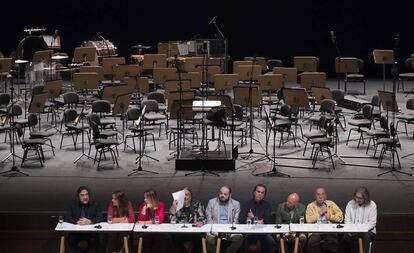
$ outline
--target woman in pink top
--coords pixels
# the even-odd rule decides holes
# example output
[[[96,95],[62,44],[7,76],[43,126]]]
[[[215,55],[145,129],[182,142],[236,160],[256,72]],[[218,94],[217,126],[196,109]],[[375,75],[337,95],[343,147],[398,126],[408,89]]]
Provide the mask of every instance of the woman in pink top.
[[[164,203],[160,201],[159,200],[157,194],[154,189],[150,189],[144,192],[144,203],[140,204],[139,209],[138,207],[139,212],[137,222],[142,224],[147,223],[160,224],[164,222]]]
[[[107,219],[109,223],[134,223],[135,221],[135,217],[133,209],[131,202],[127,200],[126,194],[121,191],[115,191],[112,195],[112,199],[108,206],[107,214],[108,213]]]

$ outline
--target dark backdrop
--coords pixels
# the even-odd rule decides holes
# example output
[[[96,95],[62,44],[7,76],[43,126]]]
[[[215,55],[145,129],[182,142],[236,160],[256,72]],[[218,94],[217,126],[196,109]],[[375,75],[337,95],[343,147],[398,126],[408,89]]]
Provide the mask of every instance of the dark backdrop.
[[[333,62],[336,52],[330,39],[330,30],[334,31],[343,56],[357,56],[366,60],[366,72],[372,76],[379,76],[382,68],[373,64],[372,53],[373,48],[393,49],[395,34],[400,34],[400,41],[397,53],[400,71],[404,70],[402,62],[413,53],[414,38],[412,34],[412,9],[408,1],[391,1],[387,2],[355,0],[317,1],[216,1],[135,1],[107,0],[37,1],[27,2],[12,0],[4,6],[0,16],[2,27],[0,43],[0,50],[7,55],[16,48],[20,40],[24,38],[23,29],[32,26],[47,27],[49,35],[58,28],[62,41],[62,51],[72,54],[74,48],[89,40],[98,33],[113,42],[118,48],[121,55],[128,56],[130,46],[137,44],[147,44],[153,46],[152,52],[156,50],[156,45],[158,41],[188,39],[197,34],[203,37],[215,37],[216,31],[209,22],[213,16],[218,16],[217,23],[229,40],[229,52],[232,60],[255,54],[259,56],[282,59],[286,65],[292,65],[293,55],[317,55],[321,61],[321,70],[333,74],[334,69]]]

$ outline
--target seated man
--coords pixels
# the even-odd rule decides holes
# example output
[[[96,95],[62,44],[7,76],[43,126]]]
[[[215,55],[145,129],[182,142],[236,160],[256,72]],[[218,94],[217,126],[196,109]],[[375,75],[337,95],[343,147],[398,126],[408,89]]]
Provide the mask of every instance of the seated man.
[[[300,197],[298,193],[291,193],[288,197],[286,202],[279,204],[276,211],[276,224],[281,224],[300,223],[300,219],[302,218],[304,223],[305,209],[305,205],[299,202],[300,201]],[[283,239],[288,245],[288,250],[291,248],[290,252],[293,252],[294,238],[295,240],[296,234],[294,233],[289,233],[284,235]],[[303,232],[298,235],[299,241],[299,252],[301,252],[306,243],[306,236]]]
[[[70,204],[68,212],[67,222],[80,225],[88,225],[98,223],[103,220],[102,216],[102,212],[98,203],[90,199],[91,190],[86,186],[82,186],[77,189],[76,197]],[[99,252],[99,246],[98,238],[97,234],[83,233],[78,233],[74,234],[68,234],[68,242],[69,246],[73,252],[93,252],[91,251]]]
[[[246,223],[247,219],[251,221],[256,220],[258,224],[268,224],[272,223],[272,208],[269,202],[264,199],[267,190],[264,184],[257,184],[253,190],[253,198],[247,202],[243,208],[241,219],[241,223]],[[256,235],[249,235],[245,237],[248,248],[260,241],[261,252],[266,253],[272,253],[277,251],[277,245],[274,239],[271,234],[260,234]]]
[[[327,224],[328,223],[338,223],[342,222],[343,218],[343,214],[339,207],[332,201],[327,200],[326,190],[322,187],[317,187],[314,195],[315,199],[312,203],[308,204],[306,211],[306,222],[309,223]],[[325,234],[321,233],[313,233],[309,235],[308,242],[308,248],[310,253],[329,252],[336,252],[337,250],[338,242],[337,235],[332,233]]]
[[[192,198],[192,190],[187,186],[184,190],[185,194],[184,201],[184,205],[181,209],[177,210],[177,200],[174,200],[170,209],[170,219],[172,223],[175,222],[181,223],[181,222],[194,224],[198,227],[203,226],[206,220],[205,215],[205,211],[203,206],[200,201]],[[173,234],[172,236],[173,242],[177,251],[181,253],[188,253],[192,252],[196,253],[201,252],[201,236],[198,234]]]
[[[240,206],[239,202],[231,198],[231,188],[225,184],[224,186],[220,187],[218,197],[209,200],[206,210],[207,223],[226,224],[239,223]],[[231,244],[226,248],[226,253],[236,253],[240,247],[243,241],[243,237],[239,234],[231,234],[225,238]],[[215,252],[215,247],[217,240],[217,235],[207,235],[207,244],[208,252],[211,253]]]
[[[359,237],[363,237],[363,252],[369,252],[370,244],[374,237],[376,232],[377,212],[377,208],[375,202],[370,199],[370,195],[368,189],[365,187],[358,187],[354,193],[354,199],[349,201],[346,207],[345,214],[345,224],[369,224],[369,232],[362,235],[358,234],[349,233],[344,235],[341,241],[340,248],[340,252],[351,252],[351,246],[352,242],[356,241]]]

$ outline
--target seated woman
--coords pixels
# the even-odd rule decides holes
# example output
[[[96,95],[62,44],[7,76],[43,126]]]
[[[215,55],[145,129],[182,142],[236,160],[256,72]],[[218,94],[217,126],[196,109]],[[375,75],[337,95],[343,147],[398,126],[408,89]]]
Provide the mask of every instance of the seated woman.
[[[184,205],[181,209],[177,210],[177,200],[174,200],[170,209],[170,216],[171,222],[186,223],[191,223],[198,227],[204,226],[206,218],[205,215],[205,210],[201,202],[197,200],[192,198],[192,190],[188,187],[183,189],[185,194],[184,201]],[[188,234],[184,235],[172,235],[172,240],[177,251],[181,253],[201,252],[201,236],[197,234]]]
[[[108,223],[135,223],[135,217],[133,209],[131,202],[127,198],[126,194],[119,190],[112,193],[112,199],[108,206],[107,213],[107,219]],[[120,252],[122,247],[122,238],[120,234],[110,234],[108,237],[108,246],[109,252]]]
[[[139,212],[137,220],[138,224],[160,224],[164,222],[164,203],[159,200],[156,191],[152,189],[144,191],[144,203],[140,204],[138,208]],[[162,234],[145,234],[143,237],[143,242],[144,252],[161,252],[160,248],[163,244],[158,242],[166,242],[166,236]]]

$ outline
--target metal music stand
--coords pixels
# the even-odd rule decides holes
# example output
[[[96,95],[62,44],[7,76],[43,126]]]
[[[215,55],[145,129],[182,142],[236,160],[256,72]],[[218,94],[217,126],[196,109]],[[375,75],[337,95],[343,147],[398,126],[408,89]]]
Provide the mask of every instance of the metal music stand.
[[[277,96],[276,92],[284,87],[284,80],[283,75],[279,74],[267,74],[265,75],[259,75],[258,77],[258,81],[260,85],[262,91],[267,91],[268,96],[266,102],[271,105],[274,101],[272,95],[273,93],[276,102]]]
[[[144,153],[144,145],[145,145],[142,139],[143,138],[145,138],[142,133],[144,129],[143,126],[143,118],[145,114],[146,110],[146,106],[144,106],[141,111],[141,115],[139,117],[135,122],[134,120],[134,125],[139,128],[141,133],[139,136],[139,143],[140,147],[139,151],[139,155],[137,159],[138,167],[132,170],[133,171],[127,175],[129,176],[134,175],[138,175],[143,173],[158,174],[160,173],[152,171],[142,169],[142,157],[145,156],[149,158],[153,159],[156,161],[160,161],[156,159],[149,156]]]
[[[234,86],[235,86],[238,84],[239,78],[239,74],[217,74],[213,76],[214,87],[216,91],[222,91],[224,92],[228,90],[232,90]]]
[[[377,49],[373,50],[373,55],[375,64],[382,64],[383,70],[383,89],[385,92],[385,68],[386,66],[384,65],[393,65],[395,62],[394,51],[392,50],[384,50]]]
[[[333,99],[332,97],[332,93],[330,89],[331,88],[325,87],[312,87],[311,89],[312,93],[312,97],[313,96],[316,103],[320,104],[321,101],[325,99]]]
[[[125,141],[124,139],[125,119],[125,115],[128,109],[128,107],[130,103],[132,94],[130,93],[127,93],[123,94],[117,95],[115,101],[114,106],[112,110],[113,115],[119,115],[121,116],[122,124],[122,135],[123,141]]]
[[[98,89],[98,82],[99,84],[98,78],[98,74],[96,73],[87,72],[84,72],[80,73],[75,73],[73,77],[73,83],[75,90],[80,91],[84,91],[86,95],[89,90],[94,90]]]
[[[166,64],[166,60],[167,56],[164,54],[144,54],[143,69],[146,70],[151,70],[157,67],[167,67]]]
[[[312,88],[313,87],[325,87],[326,85],[326,73],[324,72],[303,72],[300,74],[299,75],[301,87],[305,88],[308,90]]]
[[[11,58],[0,58],[0,76],[5,75],[7,76],[10,72],[12,67],[13,61],[13,59]],[[7,78],[5,78],[4,87],[4,93],[8,92],[7,91]]]
[[[273,69],[273,73],[276,74],[282,74],[284,78],[284,81],[287,82],[297,83],[297,72],[298,72],[297,68],[287,67],[276,67]]]
[[[318,63],[317,57],[313,56],[295,56],[294,59],[294,67],[300,72],[315,72],[317,71]]]
[[[128,89],[128,86],[124,85],[120,86],[107,86],[103,88],[102,98],[100,99],[109,101],[109,103],[114,104],[115,104],[116,101],[121,94],[126,94]]]
[[[295,108],[302,109],[310,109],[309,101],[308,96],[305,89],[303,88],[283,88],[283,96],[285,104],[291,106],[292,110]],[[301,138],[297,137],[296,129],[295,128],[295,133],[294,140],[298,139],[304,142]]]
[[[33,56],[32,62],[35,63],[41,63],[39,62],[49,63],[51,59],[52,53],[53,55],[53,50],[45,50],[41,51],[36,51]]]
[[[47,93],[42,93],[40,94],[33,95],[29,106],[28,111],[30,113],[38,114],[39,124],[39,131],[41,131],[41,126],[40,122],[41,122],[40,114],[45,112],[44,111],[45,104],[49,96],[49,94]]]
[[[157,67],[153,69],[153,81],[155,85],[160,84],[164,85],[167,79],[168,80],[177,80],[178,78],[178,76],[176,68]]]
[[[239,74],[239,80],[243,81],[247,81],[253,79],[251,80],[256,81],[258,80],[258,76],[261,74],[262,68],[260,65],[240,65],[239,67],[238,65],[237,72],[235,73]]]

